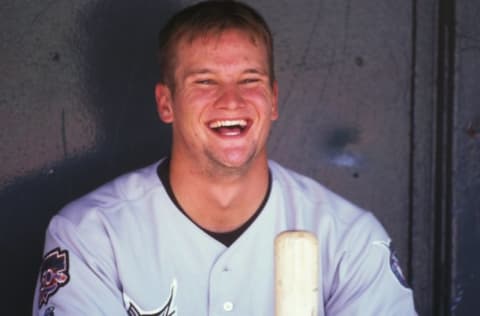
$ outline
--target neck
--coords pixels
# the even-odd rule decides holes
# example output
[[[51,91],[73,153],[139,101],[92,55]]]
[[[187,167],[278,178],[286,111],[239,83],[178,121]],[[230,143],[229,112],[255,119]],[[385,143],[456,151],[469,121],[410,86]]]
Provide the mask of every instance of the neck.
[[[269,182],[267,158],[258,158],[250,163],[247,167],[243,167],[237,170],[226,168],[213,172],[207,168],[202,168],[197,164],[186,165],[172,155],[170,163],[170,184],[177,200],[183,209],[192,220],[205,229],[216,232],[225,232],[233,230],[247,221],[255,212],[261,204],[267,193]]]

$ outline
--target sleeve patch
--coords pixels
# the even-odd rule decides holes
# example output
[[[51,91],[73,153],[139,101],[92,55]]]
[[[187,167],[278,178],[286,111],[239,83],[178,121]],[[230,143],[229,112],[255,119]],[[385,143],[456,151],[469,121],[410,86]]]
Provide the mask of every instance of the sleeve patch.
[[[48,303],[49,298],[55,294],[59,289],[67,284],[70,278],[68,271],[69,265],[68,250],[62,250],[57,247],[46,254],[43,259],[40,270],[40,278],[39,301],[39,308]]]
[[[398,257],[397,257],[395,249],[393,245],[393,242],[390,242],[389,246],[390,252],[390,266],[393,273],[401,284],[406,288],[410,288],[405,278],[401,269]]]
[[[397,257],[393,242],[379,241],[374,242],[375,245],[380,245],[384,247],[388,250],[390,254],[389,259],[389,263],[390,269],[391,271],[402,286],[406,288],[410,288],[407,281],[406,280],[401,269],[398,257]]]

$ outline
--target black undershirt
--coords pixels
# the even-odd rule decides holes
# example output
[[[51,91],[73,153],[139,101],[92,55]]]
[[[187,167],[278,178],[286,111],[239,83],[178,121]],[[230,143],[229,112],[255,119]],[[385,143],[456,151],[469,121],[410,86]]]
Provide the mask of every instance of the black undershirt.
[[[200,226],[191,219],[186,213],[180,205],[177,200],[173,192],[172,188],[170,184],[169,171],[169,159],[165,159],[157,168],[157,173],[162,183],[165,188],[167,193],[172,201],[183,214],[188,218],[197,226],[213,238],[220,242],[228,247],[236,241],[248,228],[256,219],[263,209],[267,201],[270,194],[271,186],[271,175],[269,171],[269,176],[268,187],[267,192],[262,202],[258,208],[252,216],[243,224],[237,228],[232,231],[219,233],[208,230]]]

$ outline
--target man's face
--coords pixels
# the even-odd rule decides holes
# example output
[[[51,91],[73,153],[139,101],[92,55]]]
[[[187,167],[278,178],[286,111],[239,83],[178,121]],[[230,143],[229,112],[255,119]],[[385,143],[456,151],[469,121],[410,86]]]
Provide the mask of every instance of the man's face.
[[[230,168],[240,168],[245,166],[259,158],[266,159],[266,144],[272,121],[278,118],[277,97],[277,85],[270,82],[266,46],[259,40],[254,41],[250,35],[241,30],[227,29],[221,33],[202,36],[191,41],[181,40],[176,49],[175,77],[175,88],[173,92],[164,85],[158,84],[156,88],[157,109],[163,122],[172,123],[173,135],[173,154],[185,155],[198,163],[206,163],[210,166]]]

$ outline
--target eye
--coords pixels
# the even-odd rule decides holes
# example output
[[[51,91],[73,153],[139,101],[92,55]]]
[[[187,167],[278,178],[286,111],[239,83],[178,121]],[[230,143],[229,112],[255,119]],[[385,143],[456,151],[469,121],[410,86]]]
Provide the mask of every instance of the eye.
[[[258,78],[245,78],[240,81],[241,84],[250,84],[259,82],[261,80]]]
[[[200,80],[196,80],[195,83],[201,85],[211,85],[215,84],[215,81],[211,79],[198,79]]]

